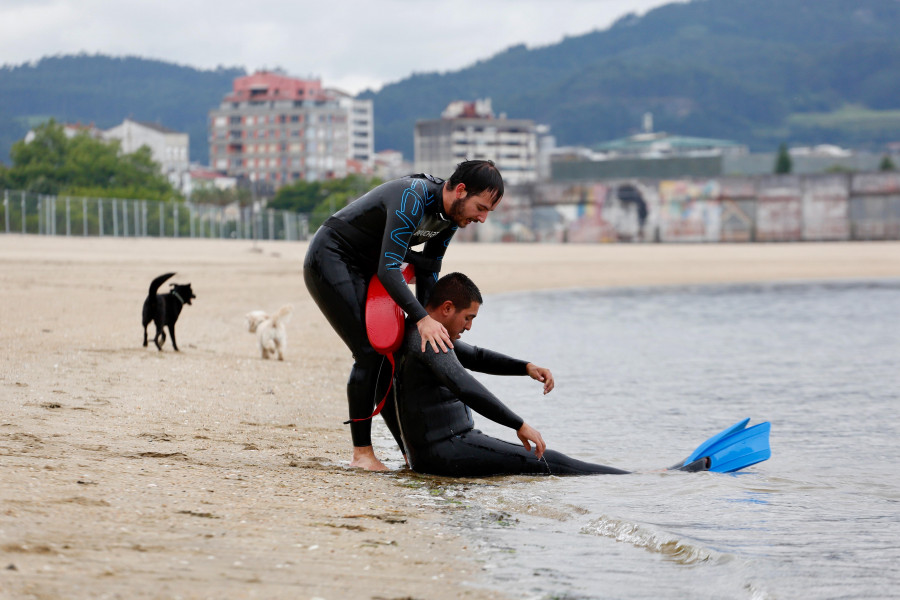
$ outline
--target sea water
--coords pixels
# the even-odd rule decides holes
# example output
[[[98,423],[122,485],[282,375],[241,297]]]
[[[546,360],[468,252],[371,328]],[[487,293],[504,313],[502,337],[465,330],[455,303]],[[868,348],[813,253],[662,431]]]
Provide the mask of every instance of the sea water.
[[[485,577],[477,582],[521,598],[710,598],[898,598],[900,590],[900,280],[568,291],[487,296],[467,341],[551,368],[557,389],[543,397],[539,384],[525,377],[477,377],[542,434],[549,447],[582,459],[637,471],[625,476],[555,477],[499,477],[442,484],[445,494],[464,509],[451,511],[453,527],[475,547]],[[685,458],[701,441],[747,416],[754,423],[770,421],[772,458],[737,474],[685,473],[660,470]],[[476,415],[478,428],[514,442],[515,434]]]

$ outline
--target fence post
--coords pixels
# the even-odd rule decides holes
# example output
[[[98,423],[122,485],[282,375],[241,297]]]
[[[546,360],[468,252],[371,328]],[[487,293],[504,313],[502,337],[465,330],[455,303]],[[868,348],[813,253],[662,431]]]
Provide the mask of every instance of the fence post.
[[[22,190],[20,199],[21,207],[21,216],[22,230],[22,234],[26,234],[26,207],[25,192]]]
[[[160,238],[164,236],[164,202],[160,201],[158,205],[159,218],[158,235]]]
[[[71,218],[70,209],[70,198],[68,195],[65,199],[66,209],[66,236],[70,238],[71,232],[71,227],[70,216]]]
[[[86,237],[88,236],[88,227],[87,206],[88,208],[87,202],[87,198],[83,196],[82,200],[83,216],[83,236]]]
[[[5,232],[8,234],[10,231],[10,226],[9,203],[9,191],[4,189],[4,203],[5,225]]]
[[[179,237],[179,229],[178,214],[179,212],[178,207],[178,203],[173,201],[173,216],[174,228],[173,237]]]
[[[104,222],[103,207],[103,198],[97,198],[98,206],[99,231],[99,237],[103,237],[104,233],[103,220]]]

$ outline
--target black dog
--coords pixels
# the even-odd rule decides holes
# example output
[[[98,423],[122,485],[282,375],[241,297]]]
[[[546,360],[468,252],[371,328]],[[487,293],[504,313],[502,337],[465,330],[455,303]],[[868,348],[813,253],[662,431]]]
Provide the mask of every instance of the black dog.
[[[156,278],[150,285],[148,295],[143,305],[142,322],[144,329],[143,347],[148,347],[147,327],[152,320],[155,324],[156,330],[154,341],[159,351],[167,338],[162,328],[168,326],[174,351],[178,351],[174,329],[175,324],[180,314],[184,303],[190,305],[192,299],[196,298],[191,289],[191,284],[170,284],[171,290],[166,294],[157,294],[158,288],[176,273],[167,273]]]

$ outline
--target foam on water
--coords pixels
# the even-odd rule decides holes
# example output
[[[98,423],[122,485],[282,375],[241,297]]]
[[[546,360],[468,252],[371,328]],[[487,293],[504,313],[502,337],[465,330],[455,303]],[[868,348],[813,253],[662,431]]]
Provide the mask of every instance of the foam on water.
[[[581,533],[606,537],[662,555],[665,559],[684,565],[691,565],[702,562],[728,560],[728,556],[692,543],[667,532],[649,526],[622,520],[617,518],[604,515],[594,520],[581,529]]]

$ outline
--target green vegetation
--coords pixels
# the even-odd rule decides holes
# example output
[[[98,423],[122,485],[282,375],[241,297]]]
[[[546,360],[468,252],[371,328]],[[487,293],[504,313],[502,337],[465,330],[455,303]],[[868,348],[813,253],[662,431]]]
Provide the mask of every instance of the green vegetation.
[[[782,143],[779,147],[774,168],[774,174],[788,174],[792,172],[792,161],[789,153],[786,144]]]
[[[190,199],[193,203],[220,206],[226,206],[236,203],[241,206],[246,206],[252,203],[252,195],[251,190],[245,187],[235,187],[222,190],[214,187],[209,188],[202,188],[194,190],[191,194]]]
[[[566,39],[558,44],[532,49],[519,45],[457,72],[420,74],[362,95],[374,99],[377,115],[375,137],[378,148],[395,148],[410,156],[416,119],[435,119],[450,100],[491,97],[495,112],[549,124],[560,145],[576,144],[589,145],[637,132],[644,112],[653,112],[656,129],[686,135],[732,139],[761,152],[786,138],[795,144],[827,143],[869,148],[900,137],[900,127],[893,123],[885,130],[867,121],[848,121],[840,128],[808,127],[797,115],[834,113],[846,106],[862,107],[884,120],[900,109],[900,36],[900,4],[894,0],[710,0],[665,5],[640,16],[627,16],[608,29]]]
[[[887,128],[900,129],[900,110],[873,110],[857,105],[845,105],[831,112],[817,112],[802,114],[793,114],[788,117],[787,122],[790,126],[797,128],[823,128],[857,130],[861,129],[878,130]]]
[[[331,215],[382,182],[376,178],[367,178],[356,175],[351,175],[346,178],[322,181],[300,181],[280,188],[268,204],[269,208],[305,213],[311,213],[310,226],[313,230]]]
[[[131,154],[123,154],[117,141],[108,142],[95,139],[83,132],[70,138],[65,135],[62,125],[51,120],[34,129],[35,137],[31,142],[19,141],[14,144],[11,152],[12,164],[11,168],[0,167],[0,187],[42,194],[92,197],[167,200],[179,196],[162,174],[159,165],[152,160],[149,148],[143,147]]]
[[[396,149],[412,159],[415,121],[438,118],[449,101],[491,97],[495,112],[550,125],[559,145],[591,145],[637,132],[645,112],[652,112],[656,129],[682,135],[732,139],[763,152],[785,139],[796,145],[832,144],[872,149],[900,138],[900,1],[895,0],[709,0],[671,3],[640,16],[628,15],[606,30],[566,38],[557,44],[534,48],[518,45],[452,73],[420,73],[360,95],[375,100],[375,149]],[[208,111],[217,107],[243,69],[200,70],[146,59],[80,55],[45,58],[34,64],[0,68],[0,161],[5,162],[10,146],[47,114],[63,122],[95,123],[100,128],[110,128],[126,118],[159,123],[190,135],[192,161],[208,161]]]
[[[896,167],[890,156],[885,155],[882,160],[879,166],[879,170],[883,172],[891,171],[895,171]]]
[[[208,160],[208,112],[219,104],[232,87],[233,78],[246,74],[245,69],[220,67],[214,70],[201,70],[165,62],[139,58],[80,54],[76,55],[46,57],[35,63],[0,67],[0,163],[8,163],[10,148],[15,141],[21,140],[30,129],[52,117],[63,123],[93,124],[100,129],[107,129],[119,124],[126,118],[138,121],[157,123],[190,136],[190,160],[206,164]]]

